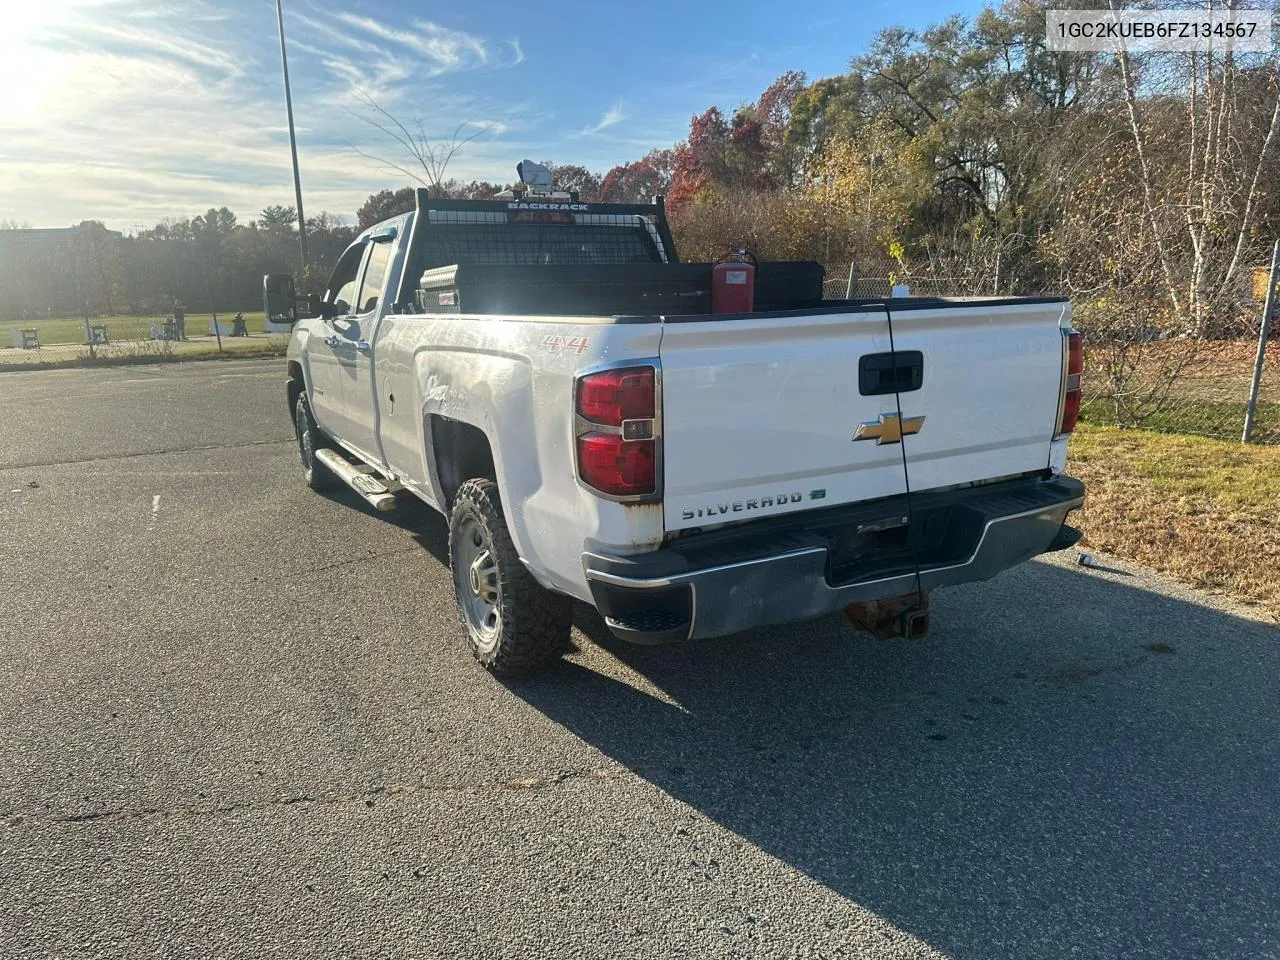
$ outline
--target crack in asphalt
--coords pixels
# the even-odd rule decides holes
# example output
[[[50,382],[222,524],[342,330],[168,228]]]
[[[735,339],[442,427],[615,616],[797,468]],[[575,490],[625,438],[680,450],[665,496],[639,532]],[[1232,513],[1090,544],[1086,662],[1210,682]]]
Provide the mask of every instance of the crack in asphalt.
[[[199,804],[170,807],[115,808],[106,810],[62,815],[38,815],[16,814],[6,817],[3,822],[10,827],[45,824],[91,824],[103,822],[205,817],[248,811],[267,811],[283,807],[306,806],[326,807],[360,804],[372,809],[379,798],[471,793],[482,794],[550,789],[574,781],[603,781],[618,778],[631,772],[629,768],[619,765],[564,771],[550,776],[488,781],[466,784],[447,784],[405,783],[375,786],[367,790],[345,793],[336,791],[279,796],[263,800],[221,804]]]
[[[422,552],[422,547],[415,545],[394,548],[379,552],[372,552],[358,556],[334,561],[312,568],[299,568],[295,572],[300,575],[307,575],[327,572],[341,567],[402,554]]]
[[[0,472],[62,466],[146,457],[247,447],[271,445],[294,442],[294,437],[280,439],[247,441],[225,444],[215,444],[178,448],[165,450],[118,454],[107,454],[79,459],[62,460],[0,465]]]

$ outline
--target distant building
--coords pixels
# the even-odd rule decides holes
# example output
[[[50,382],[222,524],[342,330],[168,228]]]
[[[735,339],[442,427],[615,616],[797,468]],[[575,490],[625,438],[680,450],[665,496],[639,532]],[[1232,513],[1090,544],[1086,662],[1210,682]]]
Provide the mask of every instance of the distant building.
[[[12,229],[0,228],[0,243],[12,242],[41,243],[56,242],[60,240],[69,240],[75,236],[76,227],[65,227],[61,228],[24,228]],[[120,231],[104,230],[106,234],[117,239],[121,239],[123,235]]]
[[[0,229],[0,257],[17,250],[50,249],[75,238],[77,227],[64,228],[40,228]],[[104,230],[106,237],[118,240],[124,236],[120,231]]]

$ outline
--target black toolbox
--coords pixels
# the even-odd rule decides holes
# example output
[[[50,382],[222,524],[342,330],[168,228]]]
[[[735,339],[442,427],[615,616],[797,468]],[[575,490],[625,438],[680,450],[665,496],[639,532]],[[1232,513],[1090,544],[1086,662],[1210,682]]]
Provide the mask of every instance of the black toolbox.
[[[521,265],[464,264],[427,269],[422,276],[419,288],[419,307],[426,313],[458,312],[472,314],[594,316],[685,314],[704,314],[710,311],[710,269],[702,264]]]
[[[756,266],[753,309],[757,312],[797,310],[809,309],[820,306],[823,299],[825,268],[816,261],[761,261]]]

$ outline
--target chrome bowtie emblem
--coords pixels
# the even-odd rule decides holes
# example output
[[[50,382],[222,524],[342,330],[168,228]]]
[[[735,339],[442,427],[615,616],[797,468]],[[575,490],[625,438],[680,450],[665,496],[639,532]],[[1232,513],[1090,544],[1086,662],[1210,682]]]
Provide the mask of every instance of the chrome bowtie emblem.
[[[913,435],[919,433],[926,419],[924,416],[900,418],[897,413],[882,413],[877,420],[861,423],[852,437],[853,441],[876,439],[877,445],[899,443],[904,435]]]

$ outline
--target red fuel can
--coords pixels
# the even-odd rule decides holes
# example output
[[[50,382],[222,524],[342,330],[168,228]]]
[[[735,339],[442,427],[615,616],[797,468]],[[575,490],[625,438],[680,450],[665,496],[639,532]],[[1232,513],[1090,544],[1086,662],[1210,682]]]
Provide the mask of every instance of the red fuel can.
[[[712,271],[712,310],[713,314],[749,313],[753,310],[754,294],[755,266],[749,253],[742,249],[734,253],[727,260],[714,264]]]

